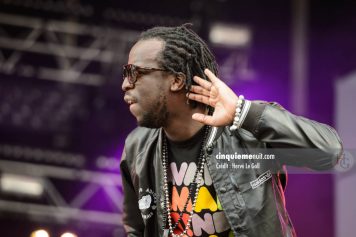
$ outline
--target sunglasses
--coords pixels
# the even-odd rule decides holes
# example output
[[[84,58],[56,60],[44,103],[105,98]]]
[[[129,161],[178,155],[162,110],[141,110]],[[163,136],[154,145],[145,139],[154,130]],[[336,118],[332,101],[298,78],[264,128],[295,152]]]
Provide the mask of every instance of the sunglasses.
[[[168,70],[156,68],[142,67],[137,66],[133,64],[128,64],[123,66],[123,77],[124,81],[127,77],[129,83],[131,84],[135,84],[139,75],[141,74],[145,74],[156,71],[168,71]]]

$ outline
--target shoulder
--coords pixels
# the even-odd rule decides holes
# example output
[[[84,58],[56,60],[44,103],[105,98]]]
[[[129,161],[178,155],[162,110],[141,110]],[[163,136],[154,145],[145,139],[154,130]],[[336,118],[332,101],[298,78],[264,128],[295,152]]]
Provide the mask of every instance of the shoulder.
[[[158,136],[159,132],[160,129],[153,129],[141,127],[137,127],[132,131],[130,132],[125,141],[125,147],[136,143],[145,142],[152,138],[156,136]]]
[[[137,156],[141,153],[145,151],[149,145],[150,144],[158,139],[160,132],[161,129],[153,129],[141,127],[137,127],[137,128],[130,132],[125,141],[125,143],[124,152],[127,159],[132,159]]]

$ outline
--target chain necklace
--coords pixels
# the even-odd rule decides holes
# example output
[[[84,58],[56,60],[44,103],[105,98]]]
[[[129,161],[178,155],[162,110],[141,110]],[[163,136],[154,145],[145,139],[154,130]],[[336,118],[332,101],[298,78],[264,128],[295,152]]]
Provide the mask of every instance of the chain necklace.
[[[189,188],[189,193],[183,209],[180,213],[178,220],[173,227],[172,222],[170,204],[169,198],[168,177],[168,152],[167,139],[165,134],[163,138],[162,160],[164,181],[164,200],[167,218],[168,220],[169,230],[168,230],[172,237],[181,237],[187,234],[188,229],[191,225],[192,217],[193,216],[198,194],[202,179],[204,170],[204,166],[206,161],[206,157],[205,155],[204,148],[209,131],[209,126],[206,126],[204,135],[203,142],[198,160],[197,168],[192,182]],[[194,197],[192,205],[192,210],[190,211],[188,220],[183,233],[179,234],[174,234],[174,231],[178,225],[181,220],[182,220],[183,214],[186,210],[194,188],[196,186]]]

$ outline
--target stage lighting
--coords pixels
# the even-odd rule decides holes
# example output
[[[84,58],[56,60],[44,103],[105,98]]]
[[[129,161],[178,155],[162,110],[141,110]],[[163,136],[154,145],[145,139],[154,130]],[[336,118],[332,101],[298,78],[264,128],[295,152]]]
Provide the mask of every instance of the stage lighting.
[[[227,47],[238,47],[242,48],[248,46],[251,40],[252,34],[250,28],[246,26],[220,23],[214,23],[210,28],[209,38],[212,43],[220,46]]]
[[[42,195],[44,191],[43,182],[40,178],[23,175],[11,174],[10,174],[5,173],[1,175],[0,182],[0,187],[2,192],[11,193],[30,196],[37,197],[41,196]]]
[[[64,233],[59,237],[79,237],[75,234],[70,232],[66,232]]]
[[[49,236],[48,232],[42,229],[41,230],[37,230],[33,232],[32,233],[30,237],[49,237]]]

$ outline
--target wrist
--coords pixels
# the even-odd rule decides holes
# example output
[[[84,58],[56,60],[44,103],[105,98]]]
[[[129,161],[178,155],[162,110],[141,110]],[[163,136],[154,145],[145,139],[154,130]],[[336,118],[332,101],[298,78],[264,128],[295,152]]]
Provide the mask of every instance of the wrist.
[[[240,128],[242,125],[245,119],[249,109],[251,105],[251,103],[250,101],[245,99],[243,95],[240,95],[236,103],[235,113],[233,121],[231,127],[230,125],[230,130],[233,131],[234,131]]]

